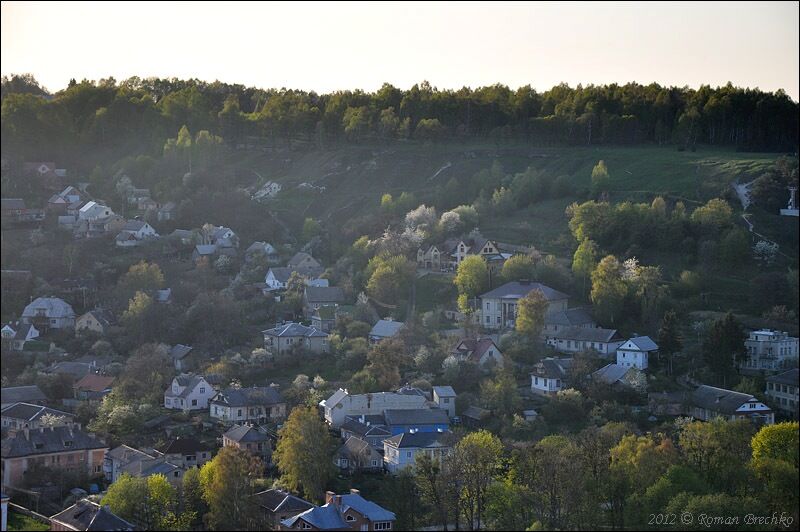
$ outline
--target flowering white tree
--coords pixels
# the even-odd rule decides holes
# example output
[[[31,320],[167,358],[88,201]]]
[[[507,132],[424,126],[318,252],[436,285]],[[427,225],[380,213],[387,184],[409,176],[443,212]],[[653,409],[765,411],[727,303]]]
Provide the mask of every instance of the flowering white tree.
[[[447,234],[455,233],[457,231],[463,226],[460,215],[456,212],[452,211],[447,212],[443,213],[440,219],[440,226],[443,232]]]
[[[754,255],[755,259],[765,265],[769,265],[773,263],[777,255],[779,247],[777,244],[768,242],[762,239],[761,241],[757,242],[753,248]]]
[[[435,207],[428,207],[423,204],[415,209],[407,213],[405,219],[405,225],[407,229],[415,230],[419,230],[423,232],[429,232],[435,225],[437,221],[437,215]]]
[[[622,278],[629,281],[634,280],[639,276],[640,270],[639,261],[634,257],[624,260],[623,265]]]

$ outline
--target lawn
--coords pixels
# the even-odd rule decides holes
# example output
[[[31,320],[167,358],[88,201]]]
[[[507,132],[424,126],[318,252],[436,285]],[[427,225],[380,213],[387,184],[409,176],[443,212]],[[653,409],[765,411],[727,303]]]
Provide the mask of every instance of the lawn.
[[[25,515],[16,512],[12,510],[9,510],[8,515],[8,531],[43,531],[50,530],[50,526]]]
[[[416,310],[421,313],[433,310],[439,307],[454,308],[457,294],[456,288],[453,282],[453,277],[449,275],[428,274],[416,280],[417,285],[416,290]]]

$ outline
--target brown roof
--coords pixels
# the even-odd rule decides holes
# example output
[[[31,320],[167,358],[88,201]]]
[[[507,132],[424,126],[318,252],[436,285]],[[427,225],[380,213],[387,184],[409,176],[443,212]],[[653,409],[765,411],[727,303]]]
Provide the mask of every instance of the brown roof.
[[[112,377],[89,373],[74,384],[74,389],[96,392],[101,392],[109,388],[116,378]]]
[[[491,338],[471,339],[463,339],[455,348],[454,352],[463,356],[470,360],[478,362],[488,349],[493,345],[498,352],[500,351]]]

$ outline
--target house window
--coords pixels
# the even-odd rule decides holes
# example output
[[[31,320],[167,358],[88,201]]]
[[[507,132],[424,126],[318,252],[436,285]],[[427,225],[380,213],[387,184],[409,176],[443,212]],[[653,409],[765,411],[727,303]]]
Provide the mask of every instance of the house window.
[[[50,322],[52,326],[55,326],[57,322],[56,321],[55,319],[51,319]]]
[[[449,404],[450,400],[450,398],[444,398],[443,401],[445,404]]]
[[[347,515],[346,517],[346,521],[349,522],[353,522],[357,519],[355,517],[351,515]]]
[[[242,409],[238,409],[237,412],[237,414],[240,418],[242,415]]]
[[[200,393],[203,394],[205,393],[205,388],[203,387],[200,388]]]
[[[189,461],[196,461],[196,455],[186,455],[186,460]]]
[[[65,441],[64,444],[65,447],[71,447],[73,444],[73,442],[71,441]]]
[[[377,522],[373,524],[373,529],[377,531],[380,530],[391,530],[391,522]]]
[[[308,523],[304,522],[301,522],[301,528],[305,530],[307,529],[311,529],[311,527]]]
[[[194,399],[192,401],[192,406],[197,406],[197,401],[198,400]]]
[[[180,473],[178,472],[180,471],[175,471],[173,474],[174,478],[178,478]]]
[[[413,454],[412,451],[407,451],[407,458],[411,458]]]
[[[378,461],[376,460],[372,460],[371,463],[372,463],[372,467],[377,467],[378,465]]]

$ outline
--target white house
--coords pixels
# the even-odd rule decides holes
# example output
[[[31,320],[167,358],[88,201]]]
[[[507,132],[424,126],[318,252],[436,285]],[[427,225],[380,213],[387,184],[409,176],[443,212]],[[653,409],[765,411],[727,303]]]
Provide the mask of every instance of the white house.
[[[465,338],[458,343],[450,355],[460,361],[471,361],[483,367],[488,364],[502,368],[504,364],[503,355],[499,348],[490,337],[476,339],[472,338]]]
[[[770,425],[774,423],[774,412],[766,405],[751,395],[701,384],[691,395],[691,416],[706,422],[718,417],[731,421],[738,419],[748,419],[758,424]]]
[[[453,418],[456,412],[455,407],[455,400],[457,395],[451,386],[434,386],[432,392],[433,402],[441,409],[448,411],[448,417]]]
[[[401,433],[384,440],[384,461],[386,469],[391,473],[395,474],[407,468],[414,466],[419,455],[426,454],[435,462],[439,462],[452,450],[452,434],[448,432],[419,432],[413,429],[411,432]]]
[[[114,215],[114,212],[107,206],[98,203],[94,201],[88,201],[79,211],[79,219],[88,220],[90,221],[108,217]]]
[[[72,329],[75,324],[76,315],[72,307],[60,298],[50,297],[39,297],[26,306],[22,313],[21,319],[23,323],[29,323],[34,325],[38,330],[55,329]]]
[[[795,365],[798,358],[798,338],[789,336],[788,333],[769,329],[763,329],[751,332],[745,343],[748,355],[746,361],[743,362],[742,369],[761,370],[771,371],[787,369]]]
[[[419,395],[410,395],[391,392],[381,392],[365,394],[352,395],[345,389],[340,389],[332,395],[318,404],[323,408],[325,420],[334,429],[339,429],[348,416],[383,414],[385,410],[390,409],[398,410],[403,409],[416,410],[430,407],[427,398]]]
[[[216,390],[207,382],[203,376],[183,374],[174,378],[171,385],[164,393],[164,407],[170,409],[178,409],[186,411],[199,410],[203,410],[208,408],[209,402],[216,394]]]
[[[658,349],[657,344],[647,336],[642,336],[629,339],[617,349],[617,364],[624,367],[635,367],[640,370],[644,370],[648,368],[648,360],[651,353],[655,353]]]
[[[7,324],[0,330],[3,341],[10,345],[13,350],[18,351],[23,350],[25,342],[39,337],[39,332],[33,324],[16,322]]]
[[[155,229],[146,222],[138,220],[129,220],[124,226],[116,238],[116,245],[120,247],[130,247],[138,245],[145,240],[158,238],[159,236]]]
[[[616,329],[588,328],[573,326],[550,333],[546,342],[560,352],[571,353],[593,350],[599,354],[608,356],[612,354],[625,342],[618,334]]]
[[[292,269],[288,267],[270,267],[265,278],[265,283],[269,291],[285,289],[292,272]]]
[[[798,405],[800,405],[800,397],[798,393],[800,386],[798,382],[798,367],[793,369],[771,376],[766,379],[766,387],[765,394],[774,405],[780,410],[791,415],[796,419],[798,415]]]
[[[518,301],[534,290],[539,290],[548,301],[547,315],[560,311],[566,311],[568,304],[568,296],[541,283],[525,281],[513,281],[505,284],[481,295],[480,324],[487,329],[493,329],[514,328]]]
[[[569,371],[571,367],[573,359],[569,358],[555,358],[549,357],[542,360],[535,365],[533,372],[530,373],[531,381],[531,391],[538,395],[543,395],[547,396],[554,395],[566,387],[565,382],[569,377]]]

